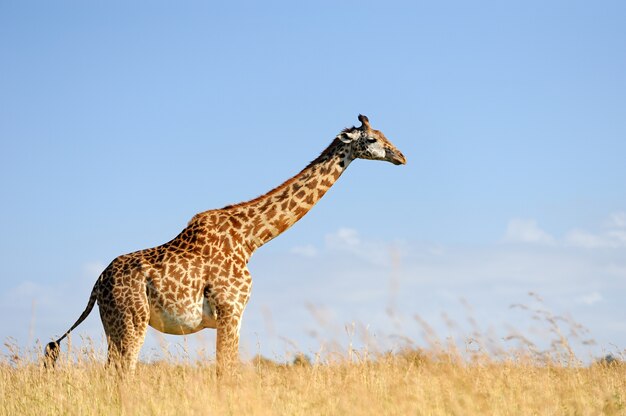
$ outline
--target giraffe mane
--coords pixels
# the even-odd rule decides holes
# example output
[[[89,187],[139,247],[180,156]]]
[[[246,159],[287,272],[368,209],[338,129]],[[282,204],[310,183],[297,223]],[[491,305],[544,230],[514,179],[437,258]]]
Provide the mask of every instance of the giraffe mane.
[[[264,194],[250,200],[224,206],[221,210],[240,208],[247,205],[251,205],[257,202],[269,194],[277,192],[291,185],[296,179],[299,174],[317,164],[328,159],[332,154],[336,147],[342,145],[341,141],[335,138],[321,153],[319,156],[312,161],[303,169],[297,174]],[[354,127],[344,129],[342,132],[354,129]]]

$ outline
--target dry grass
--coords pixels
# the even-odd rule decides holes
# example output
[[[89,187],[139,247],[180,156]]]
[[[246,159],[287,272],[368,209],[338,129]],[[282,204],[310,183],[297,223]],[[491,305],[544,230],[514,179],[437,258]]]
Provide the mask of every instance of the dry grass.
[[[84,415],[88,414],[125,415],[344,415],[602,415],[626,415],[626,365],[622,357],[585,364],[576,358],[560,324],[565,321],[539,309],[539,315],[552,336],[545,340],[550,347],[542,350],[515,331],[509,340],[518,346],[505,350],[491,339],[476,332],[464,337],[462,349],[450,341],[441,342],[425,322],[421,321],[428,347],[420,350],[408,342],[403,350],[393,353],[379,353],[349,348],[317,359],[313,364],[304,356],[296,357],[292,364],[281,364],[259,357],[241,366],[238,377],[217,381],[214,366],[186,360],[181,365],[174,358],[151,364],[141,364],[133,377],[122,378],[102,364],[103,353],[89,345],[62,356],[59,367],[49,372],[38,364],[39,357],[27,358],[28,354],[17,351],[11,342],[5,344],[6,352],[0,360],[0,415]],[[584,330],[569,321],[568,336],[577,336]]]
[[[305,359],[298,364],[282,365],[261,358],[243,366],[238,378],[218,383],[213,366],[179,365],[167,362],[141,365],[133,378],[121,379],[99,362],[82,359],[70,365],[66,363],[53,371],[46,371],[34,363],[4,363],[0,368],[0,413],[4,415],[84,414],[167,415],[196,414],[268,415],[353,414],[483,415],[593,415],[597,414],[626,415],[626,365],[620,361],[582,366],[538,363],[527,357],[496,362],[486,357],[469,361],[453,353],[432,354],[412,350],[368,359],[309,365]]]

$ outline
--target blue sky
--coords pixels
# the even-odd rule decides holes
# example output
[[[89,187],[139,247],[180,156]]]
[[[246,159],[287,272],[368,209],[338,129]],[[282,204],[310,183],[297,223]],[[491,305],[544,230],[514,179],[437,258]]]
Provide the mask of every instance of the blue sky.
[[[390,335],[390,305],[404,321],[402,332],[421,341],[412,316],[419,313],[445,336],[447,329],[441,312],[465,321],[467,313],[458,299],[466,298],[484,329],[506,332],[506,325],[524,328],[530,320],[508,305],[527,302],[529,290],[540,294],[556,314],[566,314],[589,328],[600,349],[626,349],[626,178],[626,39],[624,2],[290,2],[132,2],[1,2],[0,7],[0,261],[0,311],[6,318],[0,328],[0,339],[13,338],[25,346],[61,333],[80,315],[97,274],[117,255],[160,244],[175,236],[196,212],[256,197],[289,178],[317,156],[342,128],[358,123],[355,116],[362,112],[408,156],[406,167],[360,160],[355,163],[311,213],[282,236],[256,252],[250,264],[255,286],[242,329],[242,349],[280,355],[290,348],[285,337],[309,352],[320,344],[310,333],[326,333],[310,308],[323,312],[338,329],[352,321],[368,325],[372,333]],[[99,338],[102,330],[95,312],[78,332]],[[189,342],[215,336],[209,329]]]

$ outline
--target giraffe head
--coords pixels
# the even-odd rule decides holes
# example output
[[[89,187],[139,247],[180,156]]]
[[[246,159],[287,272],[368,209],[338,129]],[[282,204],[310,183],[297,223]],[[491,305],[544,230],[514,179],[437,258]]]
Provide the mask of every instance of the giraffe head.
[[[406,159],[402,153],[388,140],[382,132],[371,128],[367,117],[359,114],[358,119],[363,124],[359,127],[355,127],[344,129],[336,138],[349,147],[351,156],[356,159],[356,158],[387,161],[397,165],[406,164]]]

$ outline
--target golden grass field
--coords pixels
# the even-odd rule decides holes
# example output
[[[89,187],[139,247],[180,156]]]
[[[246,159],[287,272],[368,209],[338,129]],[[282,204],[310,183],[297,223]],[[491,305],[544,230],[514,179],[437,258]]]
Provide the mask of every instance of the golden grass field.
[[[98,414],[117,415],[370,415],[626,415],[626,366],[619,362],[570,367],[535,363],[526,359],[493,362],[485,359],[468,363],[453,355],[432,357],[413,351],[381,356],[373,359],[309,365],[305,364],[279,365],[259,359],[242,367],[239,376],[229,380],[217,381],[213,366],[177,365],[172,363],[142,364],[134,376],[122,379],[98,362],[83,361],[47,371],[34,364],[11,366],[4,364],[0,369],[1,414],[6,415],[38,415],[53,414],[76,415]]]
[[[153,363],[141,363],[134,376],[120,377],[114,370],[103,366],[103,350],[96,350],[91,346],[81,346],[63,354],[57,367],[51,371],[43,369],[35,352],[31,358],[7,342],[0,363],[0,415],[293,415],[626,415],[626,365],[622,351],[614,354],[615,360],[578,360],[554,317],[544,313],[544,321],[551,333],[547,349],[541,350],[518,333],[511,336],[517,347],[505,349],[486,337],[475,333],[466,338],[462,347],[449,340],[442,342],[423,322],[428,346],[422,349],[408,344],[394,352],[383,352],[349,347],[312,359],[300,355],[285,365],[258,356],[241,365],[237,377],[217,380],[214,365],[192,360],[166,359]]]

